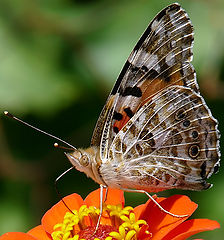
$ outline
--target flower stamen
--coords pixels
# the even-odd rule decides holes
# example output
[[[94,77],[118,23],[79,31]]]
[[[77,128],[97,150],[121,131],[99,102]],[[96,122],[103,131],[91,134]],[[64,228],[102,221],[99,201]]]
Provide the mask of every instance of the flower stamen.
[[[111,222],[111,225],[104,225],[100,224],[96,232],[95,233],[95,228],[98,218],[100,211],[101,210],[93,206],[88,207],[85,205],[81,206],[78,211],[76,210],[73,211],[74,214],[68,212],[64,215],[64,219],[62,223],[59,223],[54,226],[54,231],[52,235],[53,240],[86,240],[84,239],[93,240],[110,240],[114,239],[119,240],[137,240],[138,234],[143,226],[148,226],[145,220],[136,220],[136,218],[132,207],[127,207],[123,208],[121,204],[117,205],[104,205],[102,218],[109,218]],[[145,233],[143,234],[147,235],[146,231]],[[146,230],[149,228],[144,228]]]

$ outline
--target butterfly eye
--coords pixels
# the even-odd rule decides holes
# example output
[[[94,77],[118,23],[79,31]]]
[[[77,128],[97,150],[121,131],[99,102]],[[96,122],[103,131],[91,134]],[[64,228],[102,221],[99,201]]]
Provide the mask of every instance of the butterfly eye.
[[[81,165],[85,167],[89,165],[89,159],[87,155],[83,155],[80,159],[81,160],[79,160]]]

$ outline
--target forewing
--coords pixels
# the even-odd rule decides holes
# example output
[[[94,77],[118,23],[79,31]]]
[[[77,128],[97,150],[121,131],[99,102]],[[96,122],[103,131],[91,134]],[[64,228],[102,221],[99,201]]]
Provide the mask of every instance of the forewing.
[[[188,16],[184,10],[176,3],[167,7],[163,10],[154,18],[145,31],[133,50],[123,68],[110,95],[97,123],[92,139],[92,145],[100,146],[100,151],[101,159],[107,159],[108,155],[108,150],[115,136],[136,112],[157,93],[172,85],[177,85],[186,86],[198,91],[194,69],[190,62],[192,59],[193,33],[193,28]]]
[[[126,125],[119,132],[116,136],[110,148],[109,153],[111,164],[116,166],[121,172],[121,183],[126,183],[125,187],[131,188],[142,189],[149,191],[158,191],[161,189],[176,188],[196,190],[207,189],[210,185],[205,180],[218,170],[220,154],[219,149],[219,133],[217,129],[217,122],[212,116],[203,98],[193,90],[189,88],[178,86],[172,86],[162,91],[145,104]]]

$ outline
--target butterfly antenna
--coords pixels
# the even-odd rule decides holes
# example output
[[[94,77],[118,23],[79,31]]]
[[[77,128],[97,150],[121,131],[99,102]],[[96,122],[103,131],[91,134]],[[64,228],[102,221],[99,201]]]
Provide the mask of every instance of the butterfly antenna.
[[[59,138],[42,130],[29,124],[18,118],[13,115],[7,111],[4,111],[4,114],[9,117],[17,121],[18,121],[23,124],[39,132],[41,132],[41,133],[46,135],[61,142],[68,146],[73,150],[77,150],[74,146]],[[57,145],[59,146],[58,143]],[[61,146],[60,148],[62,148]]]
[[[54,143],[54,147],[57,148],[58,148],[70,151],[74,151],[74,148],[70,148],[63,146],[59,145],[58,143]]]

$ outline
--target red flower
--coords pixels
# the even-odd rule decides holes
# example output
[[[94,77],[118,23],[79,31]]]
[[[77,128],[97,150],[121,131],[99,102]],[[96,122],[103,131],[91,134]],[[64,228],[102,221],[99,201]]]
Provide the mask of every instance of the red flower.
[[[197,205],[187,197],[182,195],[177,195],[167,198],[158,198],[156,199],[163,208],[174,214],[183,215],[187,214],[188,217],[178,218],[171,216],[163,212],[149,199],[146,203],[135,208],[129,207],[124,207],[124,200],[123,191],[117,190],[109,189],[107,199],[104,205],[104,212],[97,232],[93,235],[98,218],[99,212],[99,189],[90,193],[84,201],[78,194],[71,194],[63,199],[74,213],[69,212],[62,201],[59,202],[46,212],[42,219],[41,224],[26,233],[16,232],[12,232],[6,233],[0,237],[0,240],[57,240],[100,239],[113,240],[111,239],[124,240],[146,239],[155,240],[182,240],[202,231],[212,230],[220,227],[219,223],[215,221],[207,219],[197,219],[185,220],[196,210]]]

